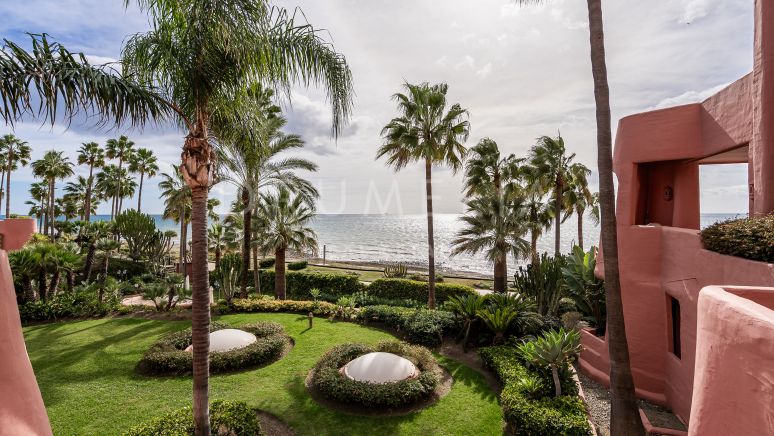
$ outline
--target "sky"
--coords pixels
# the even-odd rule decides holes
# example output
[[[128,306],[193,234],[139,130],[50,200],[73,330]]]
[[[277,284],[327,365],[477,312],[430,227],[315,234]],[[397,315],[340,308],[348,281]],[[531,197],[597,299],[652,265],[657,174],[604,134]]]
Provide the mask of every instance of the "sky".
[[[524,157],[539,136],[561,134],[576,159],[595,171],[590,180],[596,185],[596,151],[593,89],[590,67],[586,2],[575,0],[547,0],[544,5],[521,7],[513,0],[325,0],[279,0],[273,4],[301,12],[345,56],[354,76],[355,95],[353,116],[337,140],[330,137],[330,111],[321,89],[297,87],[280,102],[288,117],[287,132],[299,134],[306,140],[306,149],[293,155],[309,158],[319,164],[319,172],[307,176],[320,191],[319,213],[385,213],[416,214],[424,212],[424,168],[418,164],[396,173],[375,158],[382,127],[398,113],[391,97],[406,82],[446,82],[449,86],[449,100],[469,109],[471,129],[468,147],[487,136],[497,141],[502,152]],[[753,17],[751,0],[610,0],[603,2],[613,124],[624,115],[702,100],[752,70]],[[95,64],[119,59],[123,41],[130,35],[149,29],[147,16],[134,5],[124,8],[124,0],[3,0],[0,4],[0,37],[24,42],[25,32],[46,33],[72,50],[85,52]],[[33,159],[50,149],[63,150],[74,160],[81,142],[104,142],[125,133],[140,147],[150,148],[158,155],[162,172],[178,163],[184,134],[174,129],[95,129],[87,125],[53,126],[28,121],[16,125],[13,133],[33,146]],[[702,212],[730,213],[747,211],[745,164],[701,168]],[[435,212],[462,213],[461,176],[441,167],[433,170]],[[11,186],[12,212],[26,213],[27,188],[34,178],[28,167],[13,173]],[[143,197],[143,212],[160,213],[163,209],[155,178],[146,181]],[[235,188],[221,183],[210,193],[226,205],[234,199]],[[103,204],[97,212],[109,214],[109,205]],[[78,167],[75,174],[86,175],[87,167]],[[0,135],[12,130],[3,126]]]

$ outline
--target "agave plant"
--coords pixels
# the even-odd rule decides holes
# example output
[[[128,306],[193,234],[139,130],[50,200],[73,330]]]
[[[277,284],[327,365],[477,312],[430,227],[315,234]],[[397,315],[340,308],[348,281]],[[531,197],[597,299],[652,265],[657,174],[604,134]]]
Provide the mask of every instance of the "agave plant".
[[[463,319],[464,330],[463,343],[463,349],[466,349],[468,343],[471,327],[473,322],[478,319],[478,313],[483,309],[485,300],[480,295],[462,295],[450,297],[446,304],[446,308],[454,313],[454,314]]]
[[[558,397],[562,394],[561,384],[559,373],[560,368],[565,368],[580,352],[582,348],[580,344],[580,333],[573,330],[567,331],[563,329],[553,330],[547,332],[542,336],[535,340],[521,344],[518,348],[521,355],[526,361],[537,367],[546,367],[550,369],[552,374],[555,390],[555,396]]]
[[[386,278],[405,278],[408,272],[407,267],[402,263],[394,263],[392,264],[388,264],[384,267],[383,276]]]
[[[234,297],[240,290],[239,288],[242,271],[242,256],[238,253],[231,253],[222,257],[218,268],[216,268],[214,276],[218,289],[229,306]]]

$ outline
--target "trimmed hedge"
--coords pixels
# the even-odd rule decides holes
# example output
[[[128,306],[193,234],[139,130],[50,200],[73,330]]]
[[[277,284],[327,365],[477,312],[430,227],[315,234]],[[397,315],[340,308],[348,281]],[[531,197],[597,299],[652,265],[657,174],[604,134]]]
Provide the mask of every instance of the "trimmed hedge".
[[[357,315],[359,319],[365,322],[377,321],[395,329],[404,334],[409,342],[432,347],[440,345],[444,335],[459,331],[460,327],[459,322],[453,313],[440,310],[416,309],[379,305],[362,307]]]
[[[774,214],[761,217],[735,219],[717,223],[706,228],[701,231],[701,238],[705,248],[719,253],[763,262],[774,263]]]
[[[281,324],[269,322],[240,325],[239,329],[255,334],[257,341],[245,347],[223,352],[210,352],[210,374],[239,370],[263,365],[279,358],[286,345],[290,341]],[[138,373],[146,375],[180,375],[192,373],[192,353],[184,351],[191,343],[191,328],[167,335],[152,345],[138,363],[136,369]],[[222,330],[231,326],[216,322],[211,324],[210,331]]]
[[[285,312],[300,313],[307,314],[309,311],[316,315],[327,316],[335,313],[337,305],[325,302],[283,300],[278,300],[250,298],[248,299],[234,299],[230,308],[231,311],[238,312]]]
[[[562,390],[568,394],[557,397],[552,396],[553,383],[550,379],[550,374],[532,371],[524,365],[517,350],[509,346],[482,347],[479,352],[484,364],[493,370],[505,386],[501,394],[501,403],[506,421],[511,427],[513,434],[522,436],[586,436],[592,434],[583,401],[577,396],[577,387],[571,377],[562,376]],[[541,389],[537,393],[529,390],[527,385],[521,382],[530,379],[539,379]]]
[[[357,404],[368,407],[386,407],[391,408],[409,405],[428,397],[435,391],[440,379],[441,371],[430,351],[423,347],[413,346],[393,341],[382,341],[374,347],[362,344],[353,343],[336,346],[325,354],[316,365],[312,377],[312,384],[318,391],[331,399],[342,403]],[[377,384],[353,380],[344,375],[339,369],[354,359],[370,352],[387,352],[399,355],[413,362],[420,371],[419,376],[396,382]]]
[[[217,400],[210,404],[211,435],[249,436],[256,436],[265,434],[262,430],[256,412],[243,402],[237,402]],[[151,420],[146,423],[136,426],[124,433],[124,436],[175,435],[194,435],[194,424],[192,408],[190,406]]]
[[[303,269],[307,268],[309,262],[305,261],[297,261],[295,262],[291,262],[287,264],[287,269],[293,271],[303,270]]]
[[[320,272],[288,271],[286,274],[286,298],[294,300],[307,300],[311,298],[309,291],[314,288],[319,289],[322,293],[334,298],[350,295],[364,289],[364,285],[360,281],[358,276],[343,274],[326,273]],[[271,270],[260,270],[261,290],[263,294],[274,295],[275,291],[275,271]]]
[[[266,258],[259,261],[259,268],[269,268],[275,265],[275,258]]]
[[[381,278],[372,282],[368,287],[369,294],[379,298],[392,299],[410,299],[422,301],[428,301],[428,288],[429,286],[427,282],[404,279]],[[436,301],[439,305],[453,296],[468,295],[476,294],[473,288],[463,285],[440,283],[436,283]]]

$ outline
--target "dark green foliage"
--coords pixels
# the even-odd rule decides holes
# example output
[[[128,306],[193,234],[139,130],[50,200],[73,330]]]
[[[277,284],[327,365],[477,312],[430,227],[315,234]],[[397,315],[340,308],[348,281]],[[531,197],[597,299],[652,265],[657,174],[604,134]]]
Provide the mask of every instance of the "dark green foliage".
[[[514,283],[516,290],[519,294],[533,298],[537,306],[538,314],[545,315],[558,316],[559,304],[565,292],[562,270],[564,263],[563,259],[550,257],[544,253],[536,265],[520,266],[514,277]]]
[[[734,219],[714,224],[702,230],[701,238],[705,248],[718,253],[771,263],[774,263],[774,214],[761,217]]]
[[[19,305],[19,311],[22,323],[45,321],[67,318],[77,318],[100,317],[104,316],[118,309],[120,305],[120,301],[116,298],[110,298],[100,303],[96,294],[84,292],[74,292],[70,293],[60,293],[46,300],[32,301]]]
[[[434,391],[440,379],[441,371],[430,351],[422,347],[413,346],[393,341],[384,341],[373,347],[367,345],[353,343],[336,346],[322,357],[315,367],[312,381],[315,388],[330,399],[343,403],[356,404],[368,407],[398,407],[414,403],[430,396]],[[418,377],[392,383],[376,384],[351,380],[338,370],[350,361],[362,355],[375,351],[388,352],[402,356],[413,362],[421,372]]]
[[[310,298],[309,291],[314,288],[319,289],[322,294],[335,298],[342,296],[350,295],[363,289],[358,277],[352,275],[316,272],[294,271],[289,271],[286,275],[286,298],[294,300],[305,300]],[[271,270],[260,270],[261,290],[263,294],[273,295],[275,287],[275,271]]]
[[[217,400],[212,402],[210,406],[210,415],[212,436],[226,434],[234,436],[257,436],[264,435],[255,411],[243,402],[237,402]],[[168,435],[181,436],[194,434],[194,423],[191,406],[189,406],[139,425],[124,433],[124,436]]]
[[[275,259],[273,258],[266,258],[259,261],[259,268],[269,268],[275,265]]]
[[[368,287],[368,293],[375,297],[391,299],[409,299],[421,301],[427,301],[428,297],[428,283],[424,282],[404,279],[400,279],[380,278],[372,282]],[[436,301],[441,304],[453,296],[468,295],[476,294],[474,290],[468,286],[453,284],[437,283],[435,288],[436,296]]]
[[[127,247],[127,253],[133,261],[146,260],[150,257],[150,253],[160,235],[156,227],[154,219],[149,215],[138,212],[136,210],[130,209],[116,216],[114,220],[115,230],[125,242]]]
[[[291,262],[287,264],[287,269],[291,271],[297,271],[305,269],[308,265],[308,261],[297,261],[295,262]]]
[[[586,436],[592,434],[583,401],[577,395],[577,388],[569,373],[560,374],[564,395],[557,397],[551,397],[553,383],[549,372],[536,372],[527,368],[516,348],[508,346],[482,347],[479,352],[485,365],[492,369],[505,386],[501,394],[501,403],[506,421],[510,426],[515,435],[526,436]],[[542,392],[536,389],[540,387]]]
[[[568,256],[562,270],[567,291],[569,295],[575,303],[576,309],[583,314],[594,318],[598,334],[605,334],[606,312],[604,282],[593,275],[596,264],[596,248],[592,247],[589,252],[585,252],[575,245],[572,255]],[[563,312],[574,311],[574,307]]]
[[[149,272],[147,265],[143,262],[139,262],[128,259],[119,258],[115,257],[111,257],[108,266],[108,275],[121,280],[129,280],[136,277],[141,276]],[[98,273],[100,267],[99,265],[95,265],[94,268]]]
[[[367,306],[360,309],[357,315],[359,319],[366,322],[375,321],[380,322],[399,331],[405,335],[407,340],[413,343],[432,347],[440,345],[444,335],[458,332],[460,328],[460,321],[450,312],[439,310],[431,310],[419,308],[415,309],[389,306]]]
[[[257,337],[257,341],[243,348],[222,352],[210,352],[210,374],[239,370],[262,365],[278,359],[290,339],[278,323],[262,323],[248,324],[238,327],[253,334]],[[192,366],[192,353],[184,351],[191,343],[191,330],[187,329],[164,337],[151,346],[141,359],[136,368],[139,373],[147,375],[175,375],[190,374]],[[230,326],[220,323],[212,323],[210,331],[221,330]]]
[[[301,301],[287,300],[259,299],[254,298],[250,299],[234,299],[232,304],[230,310],[234,312],[289,312],[307,314],[309,311],[316,315],[325,316],[332,315],[336,310],[336,305],[331,303],[319,301]]]

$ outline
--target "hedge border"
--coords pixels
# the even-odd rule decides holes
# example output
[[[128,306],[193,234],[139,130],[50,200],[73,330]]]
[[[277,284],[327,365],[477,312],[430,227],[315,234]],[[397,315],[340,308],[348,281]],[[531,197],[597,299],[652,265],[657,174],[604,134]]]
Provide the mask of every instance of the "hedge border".
[[[357,343],[349,343],[336,346],[323,355],[310,373],[308,387],[323,395],[327,399],[346,406],[359,406],[367,408],[379,407],[391,410],[418,404],[432,396],[442,379],[443,371],[430,351],[423,347],[395,341],[383,341],[374,346]],[[392,383],[376,384],[349,379],[339,370],[350,361],[365,354],[379,351],[397,354],[413,362],[421,372],[417,377]]]
[[[774,213],[767,216],[727,220],[710,225],[701,231],[701,240],[706,249],[717,253],[770,263],[774,263]]]
[[[210,412],[211,428],[219,434],[250,435],[265,436],[255,411],[243,402],[217,400],[210,403]],[[122,436],[175,435],[194,434],[194,424],[192,408],[189,406],[170,413],[163,415],[136,426],[124,432]]]
[[[242,348],[223,352],[210,352],[210,374],[214,374],[244,370],[272,363],[281,358],[286,348],[292,345],[292,339],[284,332],[284,328],[281,324],[274,322],[259,322],[240,325],[238,328],[254,334],[257,338],[256,342]],[[178,332],[169,334],[163,337],[149,347],[136,366],[136,370],[139,374],[151,376],[186,375],[192,373],[192,353],[184,351],[191,343],[191,328]],[[213,322],[209,331],[215,331],[233,327],[223,323]]]

